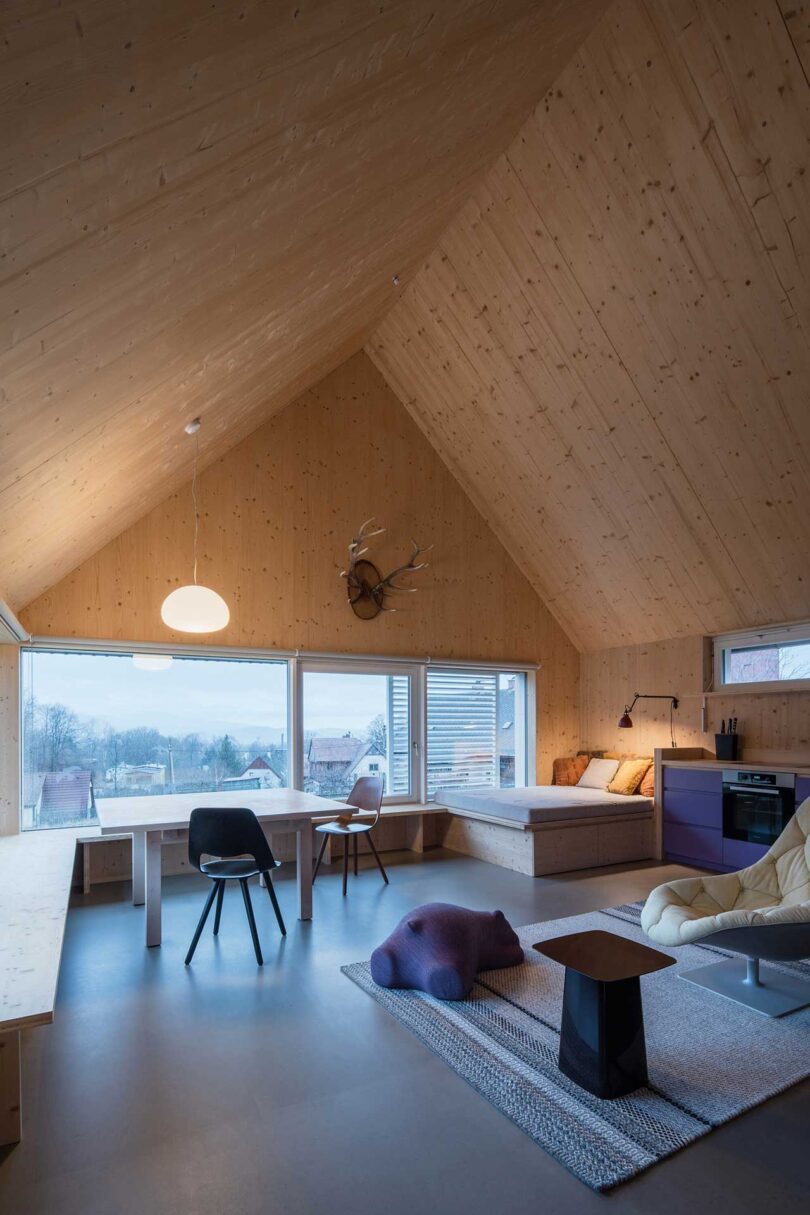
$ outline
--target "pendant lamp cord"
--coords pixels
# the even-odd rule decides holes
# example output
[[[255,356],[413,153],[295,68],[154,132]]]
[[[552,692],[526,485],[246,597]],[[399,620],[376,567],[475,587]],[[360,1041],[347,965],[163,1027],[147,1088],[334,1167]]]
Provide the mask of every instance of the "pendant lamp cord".
[[[199,513],[197,493],[197,472],[199,449],[199,435],[197,431],[194,436],[195,440],[195,447],[194,466],[192,484],[192,495],[194,510],[194,530],[193,553],[193,582],[196,587],[197,583],[197,550],[199,523]]]

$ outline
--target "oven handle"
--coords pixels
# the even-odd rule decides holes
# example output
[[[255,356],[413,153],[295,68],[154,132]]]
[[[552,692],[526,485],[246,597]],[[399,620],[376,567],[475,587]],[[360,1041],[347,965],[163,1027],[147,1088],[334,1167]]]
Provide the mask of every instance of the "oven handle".
[[[764,786],[755,786],[727,784],[723,786],[724,791],[762,794],[774,797],[781,797],[780,790]]]

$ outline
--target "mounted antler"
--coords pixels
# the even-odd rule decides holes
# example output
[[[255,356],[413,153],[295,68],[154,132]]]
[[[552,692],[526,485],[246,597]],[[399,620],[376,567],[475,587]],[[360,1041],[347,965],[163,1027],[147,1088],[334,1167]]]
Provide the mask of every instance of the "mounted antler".
[[[418,562],[418,558],[432,549],[432,545],[425,548],[420,547],[415,540],[411,540],[413,547],[413,552],[409,561],[396,569],[380,580],[377,585],[373,588],[373,592],[380,592],[384,599],[385,592],[398,592],[415,593],[418,588],[410,586],[400,586],[394,581],[397,577],[422,570],[428,567],[429,563],[426,561]],[[388,608],[382,601],[380,610],[387,611],[395,611],[395,608]]]
[[[350,580],[358,560],[368,552],[368,548],[364,546],[368,540],[374,536],[384,533],[385,528],[376,528],[372,530],[367,530],[375,522],[373,516],[361,524],[357,534],[348,545],[349,555],[349,569],[341,572],[340,576]]]
[[[368,551],[366,542],[373,537],[383,533],[385,528],[373,528],[374,522],[373,516],[365,521],[349,544],[349,564],[347,569],[342,571],[340,576],[346,579],[348,598],[353,611],[362,619],[372,619],[382,608],[383,590],[375,593],[374,589],[380,578],[377,568],[370,562],[362,559]]]
[[[349,564],[347,569],[342,571],[340,576],[346,579],[349,603],[356,615],[363,619],[373,619],[380,611],[392,611],[396,609],[386,607],[384,601],[386,594],[393,592],[413,592],[418,588],[398,585],[394,579],[426,568],[429,563],[417,559],[430,549],[421,547],[413,540],[413,552],[409,561],[383,577],[373,563],[363,559],[368,551],[366,541],[384,532],[385,528],[374,528],[374,519],[370,518],[362,524],[357,534],[349,544]]]

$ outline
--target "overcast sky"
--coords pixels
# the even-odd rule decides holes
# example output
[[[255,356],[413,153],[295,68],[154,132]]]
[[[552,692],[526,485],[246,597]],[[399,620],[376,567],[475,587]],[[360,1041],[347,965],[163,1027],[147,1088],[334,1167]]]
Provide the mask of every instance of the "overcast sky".
[[[286,664],[240,660],[174,659],[169,670],[147,671],[137,669],[128,655],[28,652],[23,659],[24,697],[32,692],[38,704],[59,703],[68,706],[82,718],[91,718],[118,731],[137,726],[152,726],[165,735],[178,736],[194,732],[210,737],[228,733],[245,744],[257,738],[276,742],[286,730]],[[304,679],[305,731],[354,734],[362,738],[372,717],[386,711],[386,676],[308,673]]]

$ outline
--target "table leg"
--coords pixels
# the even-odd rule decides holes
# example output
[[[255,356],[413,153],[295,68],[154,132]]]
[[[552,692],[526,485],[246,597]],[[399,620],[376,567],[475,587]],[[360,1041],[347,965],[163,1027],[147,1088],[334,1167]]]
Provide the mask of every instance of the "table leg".
[[[162,831],[147,831],[146,836],[145,854],[146,858],[145,873],[146,935],[146,947],[161,945],[161,886],[162,876],[161,871]]]
[[[618,1098],[646,1085],[648,1080],[642,1004],[639,977],[633,977],[612,982],[601,982],[566,968],[559,1059],[560,1069],[580,1086],[601,1098]]]
[[[306,820],[296,826],[296,853],[298,905],[298,918],[302,920],[312,920],[312,872],[313,860],[312,837],[312,821]]]
[[[16,1030],[6,1033],[0,1034],[0,1145],[9,1145],[19,1142],[21,1138],[21,1073],[20,1050],[20,1031]]]
[[[145,867],[146,835],[145,831],[133,832],[132,843],[132,897],[133,905],[143,905],[145,900]]]

